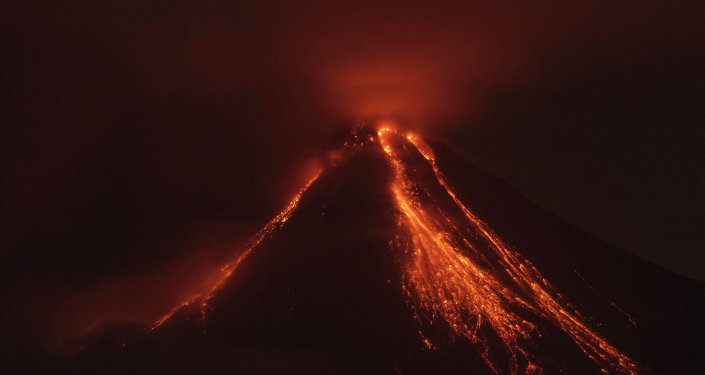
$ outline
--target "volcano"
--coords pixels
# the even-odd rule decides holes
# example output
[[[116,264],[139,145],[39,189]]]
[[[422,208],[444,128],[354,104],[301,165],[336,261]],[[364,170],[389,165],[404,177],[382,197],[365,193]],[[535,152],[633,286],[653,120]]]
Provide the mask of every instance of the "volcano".
[[[95,341],[72,359],[70,368],[84,371],[201,373],[304,374],[492,374],[699,373],[705,295],[703,285],[648,263],[596,239],[530,202],[502,181],[475,168],[442,143],[425,141],[418,135],[384,123],[377,128],[353,128],[342,147],[331,152],[326,166],[315,173],[285,208],[252,237],[210,281],[205,288],[137,334],[118,334],[135,328],[104,324]]]

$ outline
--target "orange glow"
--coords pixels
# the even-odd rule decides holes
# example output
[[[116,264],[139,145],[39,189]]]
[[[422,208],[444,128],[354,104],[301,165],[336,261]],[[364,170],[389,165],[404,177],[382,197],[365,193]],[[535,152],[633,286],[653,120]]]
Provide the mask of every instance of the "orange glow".
[[[393,123],[384,123],[377,133],[377,140],[393,168],[394,176],[391,188],[399,212],[398,219],[399,231],[392,243],[402,261],[402,290],[416,319],[422,326],[440,320],[444,321],[454,336],[465,338],[476,346],[486,365],[495,373],[528,374],[542,373],[541,358],[535,352],[535,340],[541,337],[539,327],[548,323],[560,329],[572,339],[574,343],[606,373],[638,374],[642,371],[639,365],[610,344],[586,324],[586,318],[562,297],[533,265],[504,243],[490,227],[476,216],[457,196],[438,167],[433,150],[417,134],[400,132],[393,127]],[[153,324],[152,329],[159,327],[181,308],[187,306],[195,307],[204,319],[211,298],[256,246],[265,238],[284,225],[297,208],[302,195],[320,175],[321,169],[304,185],[285,208],[252,237],[237,257],[223,266],[208,286],[175,308]],[[343,147],[354,150],[374,138],[357,128]],[[422,328],[419,332],[421,342],[426,349],[433,350],[438,345],[425,335]],[[425,174],[409,162],[410,158],[417,158],[430,173]],[[488,328],[493,331],[501,344],[488,335]],[[506,356],[509,363],[499,360]]]
[[[496,373],[504,372],[496,357],[504,352],[510,356],[508,372],[533,374],[542,372],[532,351],[532,341],[539,336],[537,319],[550,322],[569,335],[581,350],[606,372],[636,374],[640,372],[638,364],[612,346],[586,325],[584,317],[562,297],[529,261],[524,259],[501,240],[488,225],[475,216],[455,194],[437,165],[431,148],[414,134],[404,134],[389,127],[379,129],[379,141],[394,169],[395,177],[391,187],[400,213],[399,224],[401,231],[395,243],[408,258],[403,267],[403,289],[420,323],[440,318],[446,322],[453,333],[476,344],[487,366]],[[409,152],[422,155],[433,171],[437,182],[459,211],[457,217],[443,210],[434,197],[429,186],[424,186],[422,180],[415,179],[416,169],[407,167],[404,157],[410,157]],[[482,326],[489,326],[501,340],[504,350],[493,348],[483,330]],[[422,339],[428,348],[432,345],[422,334]]]
[[[278,229],[282,227],[291,216],[297,207],[303,194],[317,179],[320,175],[321,171],[319,168],[311,179],[303,186],[286,206],[258,232],[250,238],[243,250],[231,261],[222,266],[212,282],[207,285],[202,291],[193,295],[152,324],[151,330],[153,330],[160,326],[165,322],[177,311],[183,307],[191,306],[199,309],[204,318],[208,306],[208,302],[214,294],[225,282],[237,268],[240,264],[262,240]]]

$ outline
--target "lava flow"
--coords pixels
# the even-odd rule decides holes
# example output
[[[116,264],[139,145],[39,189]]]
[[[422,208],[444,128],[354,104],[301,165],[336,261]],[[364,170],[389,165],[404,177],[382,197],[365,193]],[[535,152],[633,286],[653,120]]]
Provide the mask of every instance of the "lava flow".
[[[485,364],[495,373],[535,374],[544,372],[545,358],[536,352],[538,339],[542,338],[541,327],[556,327],[565,334],[605,373],[639,374],[641,367],[586,325],[586,317],[565,300],[531,263],[505,244],[490,227],[476,216],[458,197],[437,165],[433,150],[417,136],[390,128],[381,128],[377,134],[353,130],[352,141],[345,143],[344,150],[354,150],[369,144],[380,143],[393,169],[392,193],[398,210],[398,231],[392,244],[402,268],[402,290],[415,317],[423,326],[442,320],[448,327],[452,337],[464,337],[476,347]],[[299,191],[286,207],[253,236],[238,256],[222,267],[202,291],[196,294],[153,324],[152,329],[159,327],[181,308],[191,308],[205,316],[209,300],[260,242],[285,224],[297,208],[302,195],[320,175],[320,170]],[[430,348],[437,346],[420,331],[425,344]]]
[[[497,357],[503,355],[494,349],[482,325],[488,325],[499,338],[509,359],[508,371],[513,374],[521,372],[529,374],[543,372],[532,349],[532,341],[541,335],[538,331],[539,317],[562,329],[606,374],[612,371],[627,374],[641,373],[638,364],[612,346],[585,324],[585,318],[557,292],[530,262],[511,249],[482,221],[463,204],[450,187],[435,161],[431,148],[413,134],[404,134],[391,128],[383,128],[378,133],[379,141],[393,166],[395,175],[392,188],[400,214],[399,223],[401,231],[394,243],[409,257],[403,264],[403,288],[419,321],[424,317],[431,322],[436,318],[443,319],[455,335],[466,338],[477,346],[484,361],[496,373],[503,372]],[[424,186],[421,172],[408,166],[407,159],[416,156],[425,158],[438,186]],[[443,209],[439,201],[449,199],[460,213],[455,216]],[[446,197],[438,196],[437,190],[444,193]],[[428,346],[432,345],[428,339],[424,339]]]
[[[253,236],[249,240],[243,250],[231,261],[222,266],[212,282],[199,293],[195,294],[172,310],[154,323],[151,328],[153,330],[159,327],[171,317],[178,310],[185,307],[193,307],[199,309],[202,315],[204,315],[210,299],[213,295],[225,282],[241,263],[262,240],[276,230],[282,227],[291,216],[297,207],[302,195],[313,183],[320,175],[321,171],[319,168],[311,179],[303,186],[286,206],[260,230]]]

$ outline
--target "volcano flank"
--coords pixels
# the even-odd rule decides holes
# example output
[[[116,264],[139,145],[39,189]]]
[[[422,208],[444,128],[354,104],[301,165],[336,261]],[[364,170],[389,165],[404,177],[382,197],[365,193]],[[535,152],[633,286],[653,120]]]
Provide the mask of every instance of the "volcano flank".
[[[353,128],[343,147],[332,151],[328,165],[317,172],[284,209],[251,238],[203,289],[152,325],[133,335],[114,335],[125,328],[105,326],[94,341],[68,362],[70,368],[86,371],[205,373],[264,373],[497,374],[694,373],[699,370],[698,345],[703,328],[705,290],[702,284],[671,273],[597,240],[530,202],[503,182],[473,167],[441,143],[427,142],[413,133],[382,125],[377,129]]]

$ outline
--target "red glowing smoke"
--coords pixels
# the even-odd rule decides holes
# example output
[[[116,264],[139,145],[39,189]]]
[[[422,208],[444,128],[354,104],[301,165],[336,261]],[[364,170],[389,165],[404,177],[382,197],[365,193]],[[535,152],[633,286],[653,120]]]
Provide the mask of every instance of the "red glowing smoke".
[[[445,2],[429,4],[425,2],[356,2],[349,4],[322,2],[299,4],[268,2],[251,5],[216,5],[176,9],[152,22],[134,40],[156,88],[166,93],[198,93],[207,97],[229,97],[243,89],[253,90],[286,115],[266,117],[271,126],[294,114],[312,110],[351,117],[394,116],[405,118],[417,126],[463,119],[477,115],[490,95],[509,85],[516,85],[545,73],[561,51],[607,40],[620,40],[620,25],[643,22],[652,13],[652,7],[642,4],[596,4],[592,2],[570,2],[548,1],[528,4],[474,4],[466,2]],[[296,96],[297,108],[290,108],[285,103]],[[230,102],[239,110],[244,109],[235,102]]]

